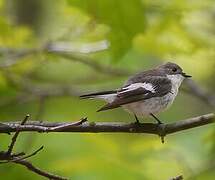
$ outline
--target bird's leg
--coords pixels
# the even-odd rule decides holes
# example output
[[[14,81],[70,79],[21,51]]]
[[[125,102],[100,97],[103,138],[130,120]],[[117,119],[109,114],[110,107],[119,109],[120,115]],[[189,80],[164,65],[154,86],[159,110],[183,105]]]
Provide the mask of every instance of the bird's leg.
[[[150,113],[151,116],[156,120],[158,124],[163,124],[154,114]]]
[[[136,122],[134,123],[139,124],[140,124],[140,123],[136,115],[137,114],[134,114]]]
[[[162,125],[163,124],[154,114],[150,113],[150,114],[158,123],[158,125],[161,129],[162,127],[161,132],[159,135],[161,139],[161,142],[164,143],[164,140],[165,134],[163,134],[163,130]]]

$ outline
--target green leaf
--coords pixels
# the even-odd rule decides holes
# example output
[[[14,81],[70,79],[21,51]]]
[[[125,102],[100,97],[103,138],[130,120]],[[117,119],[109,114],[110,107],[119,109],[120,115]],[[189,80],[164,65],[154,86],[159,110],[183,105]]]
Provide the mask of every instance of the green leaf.
[[[83,9],[88,13],[100,23],[104,23],[110,27],[110,31],[108,37],[110,41],[111,45],[110,49],[115,60],[119,59],[123,55],[131,48],[132,44],[133,37],[138,33],[143,32],[145,28],[145,21],[144,8],[140,0],[136,0],[124,2],[123,0],[95,0],[91,1],[87,0],[68,0],[72,6],[77,6]]]

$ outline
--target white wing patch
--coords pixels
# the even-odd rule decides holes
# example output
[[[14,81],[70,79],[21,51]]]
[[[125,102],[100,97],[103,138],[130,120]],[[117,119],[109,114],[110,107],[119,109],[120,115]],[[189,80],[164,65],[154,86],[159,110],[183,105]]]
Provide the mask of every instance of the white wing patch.
[[[143,88],[147,90],[153,92],[151,93],[155,93],[155,90],[152,84],[150,83],[136,83],[132,84],[128,86],[123,88],[124,89],[126,89],[122,92],[126,92],[135,90],[139,88]]]
[[[116,94],[112,93],[114,94],[110,94],[100,95],[96,96],[96,98],[105,100],[106,101],[109,103],[113,102],[117,95],[118,94]]]
[[[152,84],[150,83],[133,83],[135,84],[131,84],[128,86],[121,89],[123,90],[119,93],[122,93],[127,92],[135,90],[139,88],[143,88],[151,92],[151,93],[155,93],[155,90]],[[115,93],[111,94],[98,95],[94,97],[91,98],[95,98],[102,99],[110,103],[114,101],[117,96],[117,94]],[[148,94],[147,92],[146,95]]]

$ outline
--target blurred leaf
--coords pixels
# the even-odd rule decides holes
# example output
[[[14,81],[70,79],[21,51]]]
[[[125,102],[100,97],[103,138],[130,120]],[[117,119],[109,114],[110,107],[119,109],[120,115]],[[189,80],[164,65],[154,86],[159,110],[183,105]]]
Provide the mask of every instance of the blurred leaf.
[[[18,27],[12,26],[4,18],[0,17],[0,46],[7,47],[21,47],[23,46],[23,42],[27,42],[30,43],[32,39],[32,34],[30,29],[22,26]],[[26,46],[25,44],[24,46]]]
[[[109,37],[108,35],[111,45],[111,49],[113,57],[117,60],[128,51],[129,48],[131,48],[131,43],[133,38],[136,34],[144,31],[146,22],[143,5],[140,0],[127,1],[126,3],[122,0],[114,1],[116,0],[95,0],[91,1],[87,0],[83,1],[84,0],[67,0],[73,6],[77,6],[82,8],[91,15],[94,19],[100,23],[108,24],[110,28]]]

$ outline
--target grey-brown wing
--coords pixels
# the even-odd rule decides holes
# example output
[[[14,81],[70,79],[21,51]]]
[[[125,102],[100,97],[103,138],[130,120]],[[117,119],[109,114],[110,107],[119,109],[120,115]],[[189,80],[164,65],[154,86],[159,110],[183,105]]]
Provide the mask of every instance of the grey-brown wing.
[[[122,105],[131,103],[148,99],[150,98],[163,96],[170,92],[172,87],[171,82],[168,78],[164,77],[156,76],[157,77],[150,78],[148,77],[143,80],[144,81],[129,84],[120,89],[117,93],[117,95],[113,102],[107,104],[97,111],[102,111],[104,110],[116,108]]]

